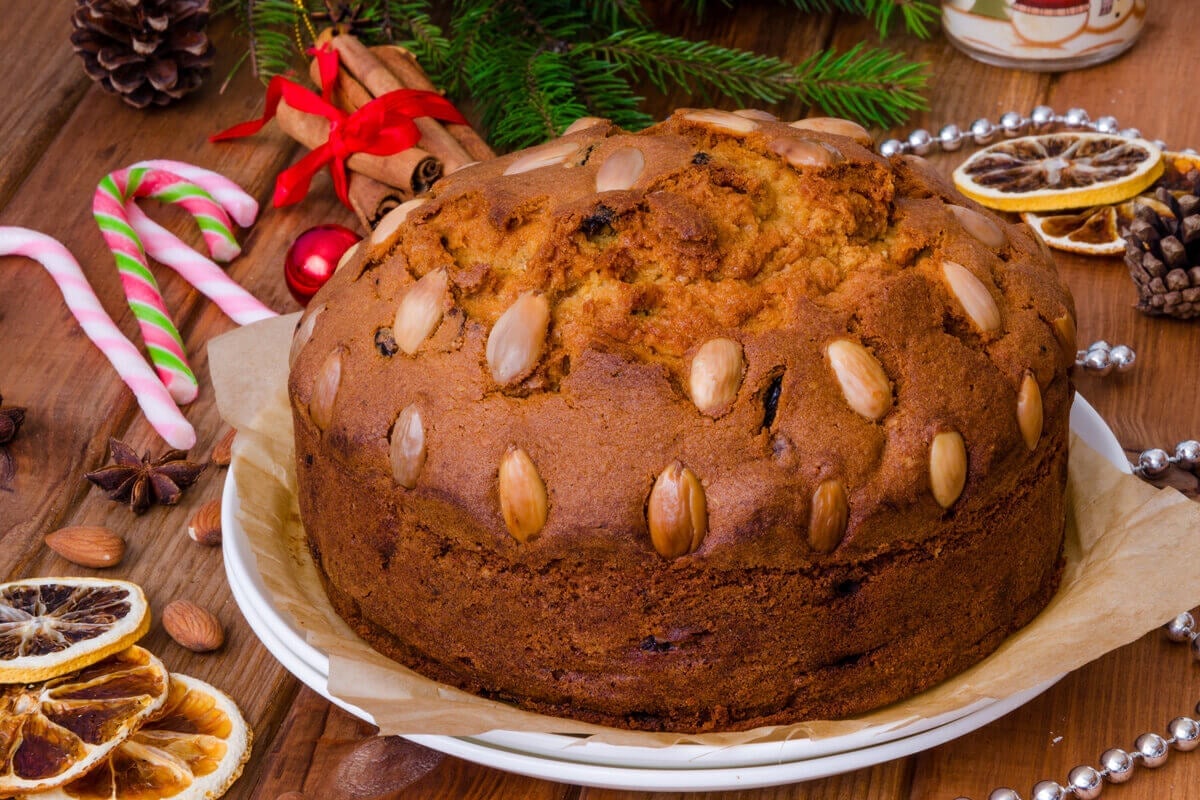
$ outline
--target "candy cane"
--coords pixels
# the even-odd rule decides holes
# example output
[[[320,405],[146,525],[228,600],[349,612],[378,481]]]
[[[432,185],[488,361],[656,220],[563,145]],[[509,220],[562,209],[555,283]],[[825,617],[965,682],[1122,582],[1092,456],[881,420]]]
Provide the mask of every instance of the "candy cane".
[[[148,256],[172,268],[199,291],[211,299],[223,312],[240,325],[249,324],[278,315],[231,278],[216,264],[181,241],[169,231],[150,219],[131,199],[125,207],[129,223],[139,238]]]
[[[137,348],[123,335],[103,308],[74,257],[66,248],[54,239],[38,232],[18,227],[0,227],[0,255],[20,255],[36,260],[45,267],[58,286],[67,305],[91,341],[99,348],[131,390],[150,423],[171,447],[186,450],[194,446],[196,438],[194,430],[175,404],[174,400],[147,365]]]
[[[200,187],[213,197],[241,227],[248,227],[253,224],[258,212],[258,203],[236,183],[220,174],[183,162],[164,159],[156,159],[139,162],[130,168],[145,168],[164,171],[178,176]]]

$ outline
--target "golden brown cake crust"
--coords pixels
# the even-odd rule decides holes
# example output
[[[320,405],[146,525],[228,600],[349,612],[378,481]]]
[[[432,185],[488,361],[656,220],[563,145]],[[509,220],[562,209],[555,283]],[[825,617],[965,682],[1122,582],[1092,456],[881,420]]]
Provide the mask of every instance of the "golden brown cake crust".
[[[295,419],[301,513],[334,604],[377,648],[433,677],[550,713],[628,727],[685,731],[740,728],[856,713],[916,692],[978,661],[1047,603],[1058,580],[1073,346],[1073,303],[1030,230],[979,212],[918,158],[883,159],[848,139],[765,120],[686,111],[635,135],[604,124],[451,175],[390,235],[370,244],[317,295],[301,326],[290,391]],[[533,363],[502,383],[487,343],[508,308],[543,300],[550,318]],[[682,517],[684,554],[669,553],[651,535],[646,510],[677,495],[650,497],[657,478],[675,462],[698,482]],[[420,277],[446,275],[432,330],[409,355],[396,313]],[[729,339],[737,369],[725,372],[733,399],[707,406],[693,378],[712,341]],[[411,428],[415,408],[423,449],[397,467],[388,443]],[[838,369],[838,355],[877,364],[873,395]],[[542,487],[514,505],[512,482]],[[502,461],[511,481],[502,498]]]

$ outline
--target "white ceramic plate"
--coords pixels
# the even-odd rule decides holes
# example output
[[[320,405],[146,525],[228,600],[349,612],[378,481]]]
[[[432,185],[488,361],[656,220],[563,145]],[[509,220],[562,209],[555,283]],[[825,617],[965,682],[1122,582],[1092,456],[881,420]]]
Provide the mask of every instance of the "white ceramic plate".
[[[679,790],[698,789],[731,789],[774,785],[822,777],[868,766],[920,751],[965,734],[1022,705],[1052,685],[1053,681],[999,701],[982,701],[937,717],[899,726],[868,728],[851,735],[826,739],[751,744],[720,748],[687,744],[664,748],[630,747],[584,742],[573,736],[496,731],[474,737],[409,736],[410,740],[466,759],[515,772],[553,780],[611,788]],[[369,714],[328,695],[328,658],[306,642],[303,633],[290,618],[276,610],[258,572],[255,556],[237,518],[236,461],[222,495],[225,566],[233,594],[251,627],[271,653],[302,682],[354,715],[371,722]],[[1083,440],[1123,470],[1130,471],[1124,452],[1109,428],[1087,402],[1077,395],[1071,416],[1071,427]]]

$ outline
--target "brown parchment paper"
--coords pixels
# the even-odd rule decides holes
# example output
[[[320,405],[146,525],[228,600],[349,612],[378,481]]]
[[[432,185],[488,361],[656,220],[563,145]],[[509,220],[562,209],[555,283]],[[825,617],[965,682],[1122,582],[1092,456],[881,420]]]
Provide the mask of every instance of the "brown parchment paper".
[[[1183,611],[1200,604],[1200,583],[1192,574],[1200,555],[1200,507],[1172,489],[1159,490],[1117,469],[1072,434],[1069,474],[1069,513],[1065,569],[1059,593],[1033,622],[1009,638],[992,656],[964,673],[906,701],[854,718],[769,727],[744,732],[695,735],[624,731],[534,714],[473,696],[425,678],[376,653],[338,617],[325,596],[306,548],[295,497],[292,426],[286,393],[287,355],[297,315],[289,315],[239,329],[210,342],[209,361],[221,416],[238,430],[233,451],[241,518],[275,607],[295,619],[310,643],[330,656],[329,690],[333,695],[370,713],[383,734],[475,735],[492,730],[577,734],[605,743],[654,747],[689,742],[720,747],[753,742],[846,735],[870,726],[894,727],[1018,693],[1049,681],[1137,638]]]

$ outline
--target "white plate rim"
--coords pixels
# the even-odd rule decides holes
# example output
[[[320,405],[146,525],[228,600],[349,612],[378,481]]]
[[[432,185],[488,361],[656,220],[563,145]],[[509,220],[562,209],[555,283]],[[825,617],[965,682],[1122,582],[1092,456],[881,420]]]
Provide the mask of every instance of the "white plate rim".
[[[613,788],[651,788],[642,782],[615,784],[600,782],[603,774],[571,776],[528,771],[536,767],[528,759],[620,770],[662,772],[750,770],[800,762],[820,761],[853,753],[889,754],[888,743],[929,741],[925,748],[943,742],[924,735],[961,730],[960,736],[1023,704],[1053,684],[1051,680],[1026,697],[1024,693],[997,701],[982,701],[938,717],[883,729],[867,729],[848,736],[817,740],[759,743],[720,748],[686,743],[661,749],[587,742],[565,735],[496,731],[470,737],[423,735],[406,737],[439,750],[473,760],[500,753],[506,767],[490,759],[482,762],[520,773]],[[365,711],[331,696],[328,691],[328,657],[309,644],[293,621],[274,607],[257,571],[257,562],[237,518],[236,460],[222,493],[223,547],[227,574],[235,599],[251,627],[267,648],[296,677],[336,705],[369,722],[373,721]],[[1117,438],[1086,400],[1077,394],[1071,413],[1071,427],[1082,439],[1125,472],[1131,471]],[[726,788],[771,785],[744,782],[745,775],[729,776]],[[710,784],[664,784],[658,788],[721,788]],[[911,750],[869,762],[874,763],[918,751]],[[773,783],[808,779],[804,777],[788,777]],[[821,777],[835,772],[814,773],[808,777]],[[855,769],[868,764],[858,763],[845,769]],[[824,769],[811,763],[812,770]]]

